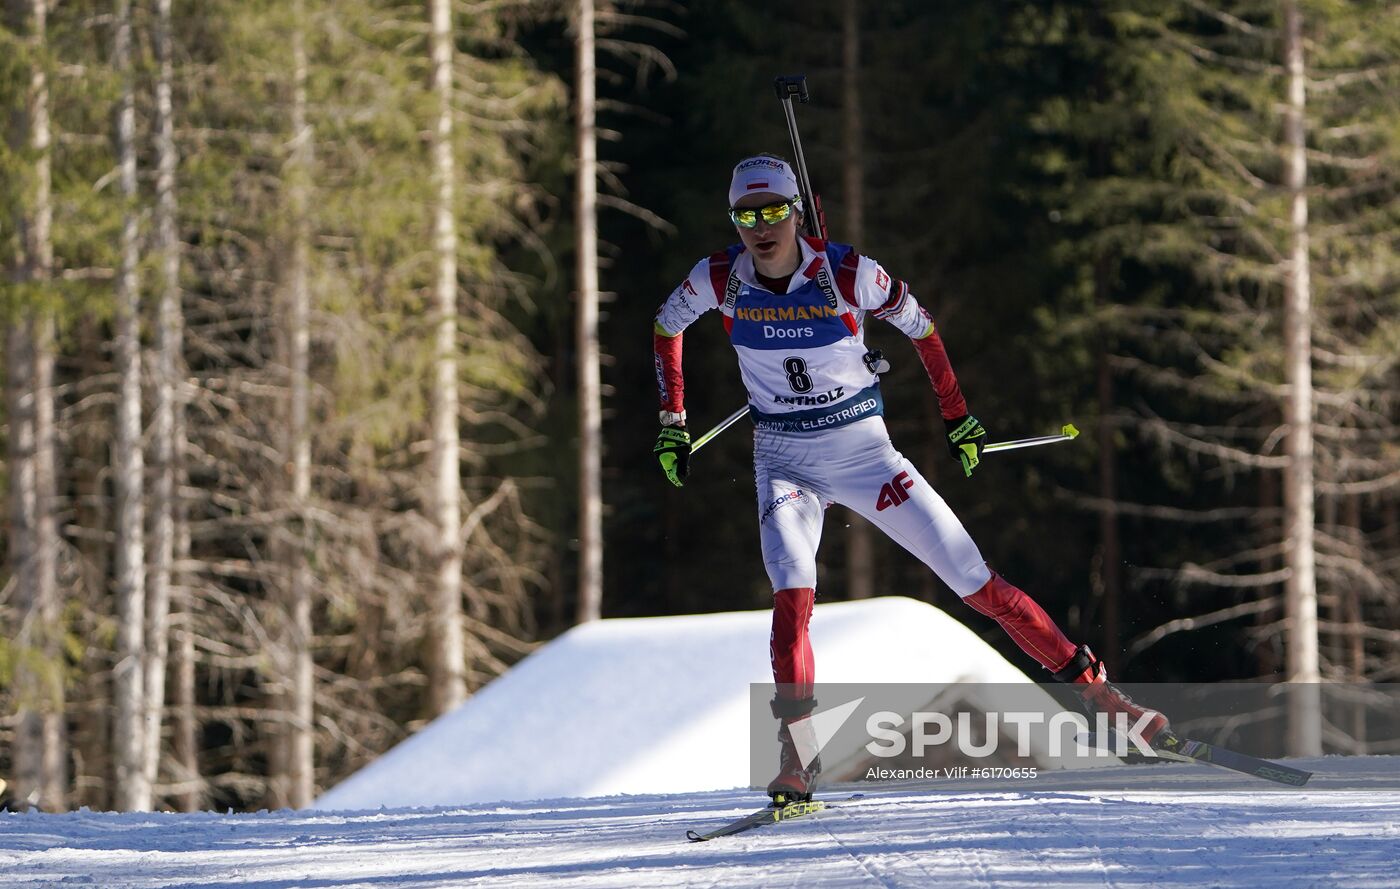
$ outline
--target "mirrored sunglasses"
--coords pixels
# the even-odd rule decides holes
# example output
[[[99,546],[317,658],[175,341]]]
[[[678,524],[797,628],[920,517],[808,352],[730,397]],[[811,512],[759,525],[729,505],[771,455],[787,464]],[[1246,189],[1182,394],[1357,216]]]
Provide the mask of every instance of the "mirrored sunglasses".
[[[732,221],[735,225],[745,228],[755,228],[760,217],[769,225],[776,225],[787,219],[792,213],[798,198],[794,198],[757,208],[731,208],[729,214]]]

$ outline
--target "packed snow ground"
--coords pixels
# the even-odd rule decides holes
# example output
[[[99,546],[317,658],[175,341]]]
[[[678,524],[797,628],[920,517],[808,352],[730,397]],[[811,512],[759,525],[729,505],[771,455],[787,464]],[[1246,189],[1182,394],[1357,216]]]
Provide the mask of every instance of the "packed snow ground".
[[[1308,788],[1290,791],[1202,766],[1170,764],[1122,767],[1170,777],[1170,791],[1124,792],[1095,788],[1106,783],[1104,774],[1064,772],[1042,777],[1033,784],[945,781],[918,787],[871,786],[865,797],[812,817],[709,843],[688,844],[685,829],[712,827],[755,808],[755,793],[735,790],[664,796],[635,796],[366,812],[279,812],[244,815],[110,814],[0,814],[0,887],[248,887],[252,889],[426,889],[430,887],[1028,887],[1400,887],[1400,757],[1292,760],[1318,773]]]

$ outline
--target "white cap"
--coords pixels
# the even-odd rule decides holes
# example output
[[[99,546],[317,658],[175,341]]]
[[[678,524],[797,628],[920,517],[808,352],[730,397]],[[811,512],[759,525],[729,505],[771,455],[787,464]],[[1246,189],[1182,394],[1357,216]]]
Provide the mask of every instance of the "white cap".
[[[734,169],[729,192],[729,206],[734,206],[745,194],[758,193],[772,193],[787,198],[797,198],[800,194],[798,183],[791,167],[787,162],[773,157],[760,155],[742,160]],[[797,200],[797,210],[802,210],[801,201]]]

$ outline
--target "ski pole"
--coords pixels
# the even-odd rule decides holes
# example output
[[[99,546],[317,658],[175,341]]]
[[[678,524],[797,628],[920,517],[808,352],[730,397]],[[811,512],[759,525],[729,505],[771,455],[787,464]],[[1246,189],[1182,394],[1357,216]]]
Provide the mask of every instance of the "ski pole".
[[[1079,435],[1079,431],[1073,424],[1064,424],[1060,434],[1034,437],[1004,442],[990,443],[983,448],[983,452],[1002,451],[1036,446],[1071,440]]]
[[[1072,424],[1065,424],[1059,434],[1040,436],[987,444],[983,449],[983,453],[1002,451],[1045,445],[1072,440],[1078,436],[1079,430]],[[698,438],[692,445],[691,452],[693,454],[719,434],[747,415],[749,407],[745,405]]]
[[[690,447],[692,455],[712,439],[748,414],[750,408],[746,405],[733,413],[720,423],[695,440]]]
[[[748,413],[749,407],[745,405],[700,437],[692,444],[691,453],[697,451],[700,447],[732,425]],[[877,376],[890,371],[890,365],[879,349],[872,349],[865,354],[864,360],[870,371]]]
[[[787,125],[795,157],[795,165],[805,212],[804,228],[809,236],[827,239],[824,214],[812,188],[798,131],[793,105],[794,99],[803,104],[807,103],[810,97],[808,92],[805,75],[778,76],[775,80],[775,88],[778,98],[783,106]]]

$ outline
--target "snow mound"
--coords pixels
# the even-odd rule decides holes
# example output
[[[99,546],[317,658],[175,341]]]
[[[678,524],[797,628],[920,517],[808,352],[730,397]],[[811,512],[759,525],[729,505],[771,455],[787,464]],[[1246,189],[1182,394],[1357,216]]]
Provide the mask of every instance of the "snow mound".
[[[750,683],[772,682],[768,656],[770,610],[689,616],[606,620],[575,628],[535,652],[451,713],[443,716],[319,798],[317,809],[363,809],[384,806],[441,806],[478,802],[722,790],[749,784]],[[932,605],[901,597],[817,605],[810,625],[820,683],[1028,683],[1032,682],[966,627]]]

